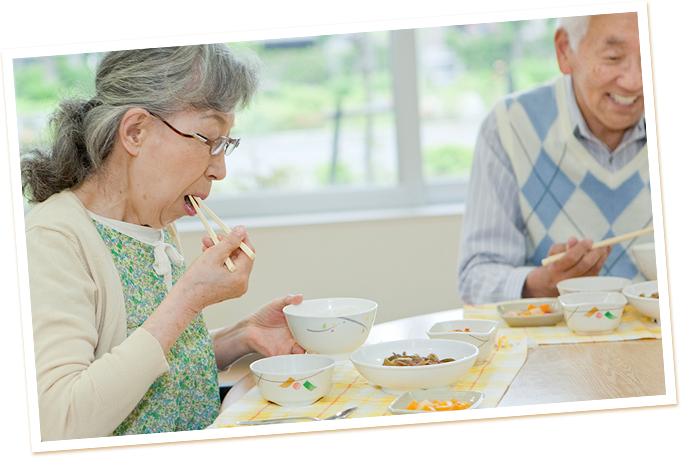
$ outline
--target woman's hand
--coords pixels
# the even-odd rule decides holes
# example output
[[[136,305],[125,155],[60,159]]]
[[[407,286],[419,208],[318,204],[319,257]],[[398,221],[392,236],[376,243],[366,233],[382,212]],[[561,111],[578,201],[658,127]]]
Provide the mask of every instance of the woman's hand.
[[[290,331],[283,312],[284,307],[291,304],[298,305],[303,301],[303,295],[289,295],[274,300],[261,307],[248,317],[248,331],[246,335],[246,342],[250,349],[265,356],[273,356],[287,354],[301,354],[306,352],[296,341]]]
[[[296,342],[288,327],[283,310],[285,306],[292,304],[297,305],[301,303],[303,299],[302,295],[289,295],[274,300],[264,305],[236,325],[221,329],[214,335],[213,342],[218,367],[222,369],[231,364],[239,358],[249,353],[256,352],[266,357],[271,356],[290,354],[302,354],[306,351]]]
[[[593,240],[586,238],[580,241],[571,236],[565,244],[553,244],[549,251],[549,255],[565,252],[565,255],[558,260],[546,266],[537,267],[528,274],[522,293],[522,297],[554,297],[558,295],[557,283],[566,279],[587,276],[598,276],[612,249],[612,246],[603,247],[592,250]]]
[[[187,271],[177,283],[170,293],[184,293],[189,295],[187,305],[198,314],[204,308],[217,302],[240,297],[247,292],[250,274],[254,263],[239,247],[242,242],[246,244],[252,249],[250,239],[243,226],[239,226],[227,235],[218,235],[219,242],[216,246],[209,237],[203,239],[203,253],[196,258]],[[229,272],[224,262],[228,256],[237,268],[234,272]]]
[[[158,340],[165,354],[189,324],[205,307],[218,302],[242,296],[247,290],[253,262],[239,247],[242,242],[251,244],[244,227],[239,226],[226,236],[220,235],[218,244],[207,249],[193,261],[185,273],[176,283],[161,304],[147,319],[142,326]],[[230,272],[224,262],[229,255],[237,268],[235,272]]]

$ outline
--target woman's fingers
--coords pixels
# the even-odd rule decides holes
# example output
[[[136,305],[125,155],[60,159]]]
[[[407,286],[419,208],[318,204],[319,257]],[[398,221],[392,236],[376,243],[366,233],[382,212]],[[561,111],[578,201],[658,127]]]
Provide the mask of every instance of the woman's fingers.
[[[215,246],[213,241],[210,237],[206,236],[201,239],[203,244],[202,251],[205,252],[209,248]],[[249,234],[246,231],[245,237],[240,241],[251,249],[251,251],[256,252],[252,244]],[[227,236],[221,234],[217,234],[218,240],[221,240]]]

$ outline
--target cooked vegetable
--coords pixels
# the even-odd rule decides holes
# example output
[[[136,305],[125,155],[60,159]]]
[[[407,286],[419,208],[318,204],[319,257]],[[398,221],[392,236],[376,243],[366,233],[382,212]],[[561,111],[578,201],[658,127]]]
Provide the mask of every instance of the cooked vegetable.
[[[512,310],[505,313],[506,316],[527,316],[548,314],[552,313],[550,309],[550,304],[544,304],[537,306],[529,303],[527,310],[523,311]]]
[[[442,411],[464,410],[468,408],[473,404],[463,401],[459,401],[453,398],[448,401],[442,401],[438,400],[430,401],[426,399],[420,403],[414,399],[406,408],[406,410]]]
[[[384,359],[383,366],[418,366],[431,365],[455,361],[454,359],[448,358],[440,360],[435,354],[430,354],[424,358],[417,354],[413,355],[407,355],[405,351],[400,355],[394,352],[392,356]]]

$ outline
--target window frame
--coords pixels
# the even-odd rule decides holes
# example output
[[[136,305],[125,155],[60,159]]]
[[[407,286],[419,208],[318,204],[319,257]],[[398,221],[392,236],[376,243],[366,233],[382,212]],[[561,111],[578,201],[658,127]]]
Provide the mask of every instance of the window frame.
[[[391,69],[393,78],[394,108],[398,170],[398,181],[396,185],[386,186],[335,186],[313,191],[259,191],[236,196],[221,196],[214,193],[210,199],[211,208],[220,216],[228,219],[270,217],[304,214],[334,213],[391,209],[410,209],[439,204],[462,204],[465,200],[468,177],[450,179],[443,183],[427,183],[422,171],[418,77],[418,65],[415,29],[390,30]]]

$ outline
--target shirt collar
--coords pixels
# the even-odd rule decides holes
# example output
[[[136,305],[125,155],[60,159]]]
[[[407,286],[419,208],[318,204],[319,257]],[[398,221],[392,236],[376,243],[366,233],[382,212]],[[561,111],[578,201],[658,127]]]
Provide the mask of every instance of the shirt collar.
[[[571,75],[565,75],[565,82],[567,94],[568,111],[571,123],[572,131],[576,137],[582,137],[594,142],[605,144],[591,132],[586,123],[577,103],[572,83],[572,79]],[[620,150],[620,147],[631,142],[646,139],[646,135],[645,114],[640,117],[636,124],[627,129],[623,138],[616,150]]]

